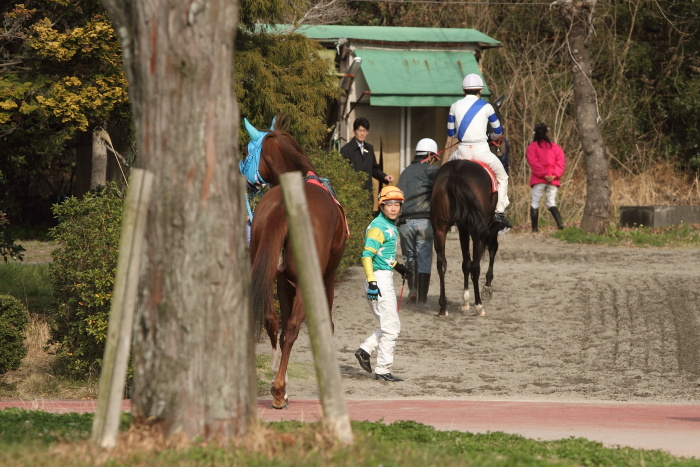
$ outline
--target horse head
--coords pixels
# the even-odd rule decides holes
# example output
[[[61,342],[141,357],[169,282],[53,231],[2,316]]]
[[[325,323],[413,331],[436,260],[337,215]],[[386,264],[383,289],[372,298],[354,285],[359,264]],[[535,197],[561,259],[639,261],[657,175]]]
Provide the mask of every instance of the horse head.
[[[250,141],[247,146],[247,156],[239,162],[239,169],[241,173],[246,179],[248,184],[248,188],[252,191],[259,190],[263,185],[267,184],[266,178],[260,173],[259,168],[263,142],[268,133],[267,131],[261,131],[256,128],[244,117],[244,126],[247,132],[250,137]]]
[[[274,117],[269,130],[258,130],[244,117],[244,126],[250,137],[247,157],[239,163],[239,169],[246,178],[250,189],[258,189],[264,184],[279,185],[279,175],[286,172],[295,171],[301,171],[304,176],[309,172],[317,173],[312,163],[296,140],[286,131],[285,116]]]
[[[486,132],[488,137],[489,144],[489,148],[494,155],[500,156],[503,150],[501,148],[502,143],[502,139],[493,142],[490,138],[493,131],[491,128],[490,124],[487,124]],[[501,117],[500,108],[503,103],[505,99],[505,96],[501,96],[493,102],[491,103],[502,126],[504,131],[505,131],[504,123]]]

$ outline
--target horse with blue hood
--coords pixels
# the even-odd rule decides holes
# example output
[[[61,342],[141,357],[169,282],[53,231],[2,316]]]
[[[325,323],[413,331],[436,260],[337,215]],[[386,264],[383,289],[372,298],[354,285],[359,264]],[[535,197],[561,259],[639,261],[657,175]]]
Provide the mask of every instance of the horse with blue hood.
[[[322,276],[323,283],[318,285],[318,292],[326,295],[329,312],[332,311],[336,270],[342,258],[348,233],[344,212],[333,193],[323,186],[327,181],[318,177],[315,167],[294,138],[285,130],[285,117],[275,118],[269,131],[259,131],[244,119],[244,125],[251,139],[248,145],[248,155],[239,165],[240,171],[247,179],[249,188],[258,189],[264,185],[272,186],[260,199],[252,216],[250,247],[252,266],[253,307],[257,329],[264,325],[270,339],[273,353],[272,367],[275,374],[271,389],[273,408],[284,408],[288,405],[287,384],[287,371],[291,350],[305,316],[295,255],[307,253],[292,251],[288,235],[289,229],[278,177],[285,172],[300,171],[305,178],[304,189]],[[274,286],[275,282],[280,308],[279,316],[274,309]]]

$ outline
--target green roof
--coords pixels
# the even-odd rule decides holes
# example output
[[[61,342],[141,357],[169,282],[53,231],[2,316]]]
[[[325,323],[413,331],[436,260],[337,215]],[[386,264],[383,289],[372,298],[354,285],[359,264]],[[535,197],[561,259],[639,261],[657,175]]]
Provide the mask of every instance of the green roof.
[[[370,90],[370,104],[374,106],[425,107],[448,107],[454,102],[464,96],[461,86],[464,76],[469,73],[481,74],[473,52],[464,51],[447,52],[443,51],[422,51],[357,49],[353,52],[362,59],[360,67]],[[486,86],[483,92],[484,98],[491,94]]]
[[[424,107],[448,107],[463,96],[461,84],[465,75],[471,73],[481,74],[473,49],[474,44],[481,48],[501,47],[500,42],[474,29],[401,27],[326,25],[305,25],[295,29],[290,25],[262,25],[269,34],[295,32],[322,43],[336,45],[342,38],[351,41],[354,54],[362,59],[360,69],[370,91],[369,97],[371,106]],[[487,100],[491,93],[486,85],[482,94]]]
[[[444,44],[451,46],[468,43],[477,44],[483,48],[500,47],[502,43],[474,29],[462,28],[431,28],[409,27],[369,26],[328,25],[303,25],[295,30],[291,25],[276,25],[268,28],[269,32],[289,32],[293,30],[310,38],[322,41],[329,41],[341,39],[352,39],[364,42],[374,41],[379,42],[412,43],[420,43],[437,45]]]

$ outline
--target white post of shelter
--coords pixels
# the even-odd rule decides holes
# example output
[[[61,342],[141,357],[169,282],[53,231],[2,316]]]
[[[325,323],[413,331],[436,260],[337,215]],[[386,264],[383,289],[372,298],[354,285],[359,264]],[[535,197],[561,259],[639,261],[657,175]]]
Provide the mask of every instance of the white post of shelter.
[[[142,249],[146,222],[146,215],[151,196],[154,176],[151,172],[140,169],[132,169],[123,217],[118,260],[102,369],[100,379],[97,405],[92,428],[91,441],[103,448],[111,449],[116,445],[132,335],[133,319],[140,273]]]
[[[353,444],[353,435],[343,393],[340,371],[337,360],[330,321],[330,316],[311,225],[301,172],[290,172],[279,176],[288,220],[290,237],[298,270],[300,284],[314,360],[323,412],[324,425],[337,440],[348,445]]]

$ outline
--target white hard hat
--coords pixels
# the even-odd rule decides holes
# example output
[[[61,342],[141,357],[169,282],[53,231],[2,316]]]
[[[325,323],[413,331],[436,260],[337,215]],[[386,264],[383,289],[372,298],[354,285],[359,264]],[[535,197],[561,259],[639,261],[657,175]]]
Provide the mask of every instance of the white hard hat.
[[[415,149],[416,153],[438,153],[438,148],[437,143],[433,139],[425,138],[420,140],[417,144]]]
[[[482,78],[478,74],[472,73],[465,76],[462,83],[462,88],[466,90],[467,89],[471,90],[472,89],[483,89],[484,85]]]

